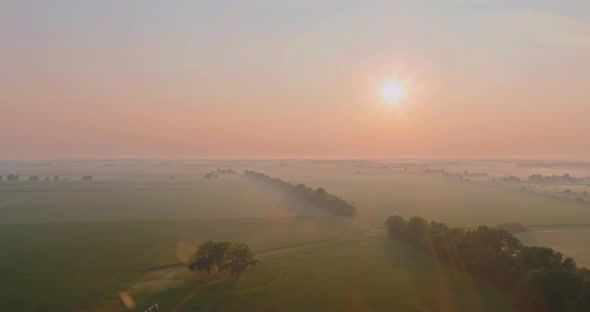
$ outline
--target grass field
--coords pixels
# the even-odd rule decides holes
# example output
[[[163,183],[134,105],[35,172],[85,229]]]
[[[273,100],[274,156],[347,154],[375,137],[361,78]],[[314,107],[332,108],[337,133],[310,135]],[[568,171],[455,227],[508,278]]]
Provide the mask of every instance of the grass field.
[[[428,256],[381,238],[369,237],[339,240],[292,250],[288,249],[274,253],[261,254],[261,265],[241,280],[222,280],[210,282],[200,282],[196,279],[188,280],[183,286],[166,290],[147,298],[144,302],[156,301],[166,311],[325,311],[329,310],[338,311],[511,311],[509,301],[503,293],[446,268],[437,268]]]
[[[132,282],[146,270],[152,267],[185,260],[187,245],[209,239],[237,240],[247,242],[257,251],[265,251],[367,234],[355,229],[351,229],[339,219],[323,219],[262,218],[257,219],[221,219],[178,221],[152,221],[83,223],[8,225],[0,227],[3,247],[0,251],[1,266],[0,301],[18,311],[53,311],[107,309],[119,307],[117,293],[132,287]]]
[[[440,279],[435,265],[428,257],[383,240],[382,223],[388,215],[420,216],[458,226],[468,227],[518,221],[534,229],[525,241],[552,247],[574,257],[582,265],[590,262],[581,237],[587,238],[590,233],[568,231],[571,225],[590,225],[590,205],[482,185],[402,172],[393,168],[366,167],[366,162],[331,162],[291,161],[288,166],[279,166],[280,161],[185,162],[119,161],[109,166],[95,162],[66,162],[49,166],[0,164],[1,174],[13,173],[68,177],[70,181],[0,183],[0,260],[0,300],[14,311],[121,310],[118,291],[130,291],[141,305],[156,300],[168,309],[243,310],[322,310],[343,307],[358,310],[451,311],[507,311],[507,300],[502,293],[442,267]],[[360,215],[352,220],[298,214],[281,205],[282,194],[272,188],[255,184],[240,176],[224,176],[217,180],[204,180],[203,174],[214,168],[252,169],[292,182],[322,188],[357,203]],[[237,283],[223,278],[206,281],[178,267],[154,269],[185,260],[193,245],[208,239],[222,239],[247,242],[259,255],[263,263]],[[94,174],[95,181],[81,182],[79,175]],[[536,230],[560,228],[559,236]]]

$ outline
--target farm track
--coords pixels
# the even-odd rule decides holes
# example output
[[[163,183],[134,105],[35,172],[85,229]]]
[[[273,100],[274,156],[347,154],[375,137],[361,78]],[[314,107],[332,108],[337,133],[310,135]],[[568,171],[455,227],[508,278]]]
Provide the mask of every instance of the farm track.
[[[317,240],[300,244],[296,244],[282,247],[278,247],[266,249],[261,250],[256,253],[257,256],[262,257],[284,252],[285,252],[312,247],[319,246],[329,243],[348,240],[353,239],[360,239],[375,236],[380,232],[377,230],[373,230],[368,233],[357,236],[343,237],[325,239],[321,240]],[[154,271],[177,269],[186,265],[185,263],[181,262],[175,262],[159,266],[148,268],[143,273],[156,272]]]

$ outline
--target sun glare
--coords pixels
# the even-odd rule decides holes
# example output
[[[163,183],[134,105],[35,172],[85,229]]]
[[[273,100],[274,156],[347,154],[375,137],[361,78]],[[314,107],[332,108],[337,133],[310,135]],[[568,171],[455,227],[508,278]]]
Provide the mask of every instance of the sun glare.
[[[393,81],[388,81],[383,84],[380,89],[382,100],[386,103],[390,105],[396,105],[400,103],[404,99],[406,95],[406,90],[404,86],[398,81],[391,80]]]

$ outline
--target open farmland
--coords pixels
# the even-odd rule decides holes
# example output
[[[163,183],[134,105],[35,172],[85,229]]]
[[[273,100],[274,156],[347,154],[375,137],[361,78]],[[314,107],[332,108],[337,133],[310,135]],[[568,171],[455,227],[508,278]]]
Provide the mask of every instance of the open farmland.
[[[517,221],[531,228],[536,240],[523,241],[549,246],[575,258],[581,264],[590,263],[583,242],[536,231],[540,228],[571,229],[572,225],[590,225],[590,205],[556,198],[547,198],[518,191],[406,172],[392,168],[365,168],[366,162],[326,162],[292,161],[282,166],[279,161],[186,162],[124,161],[105,166],[104,162],[65,162],[58,166],[34,166],[2,164],[2,172],[68,177],[68,181],[0,182],[0,212],[1,268],[0,299],[14,309],[23,311],[104,310],[122,309],[117,292],[128,291],[142,304],[156,300],[168,308],[207,309],[278,310],[346,306],[362,310],[379,308],[424,311],[455,309],[461,311],[505,311],[507,299],[502,293],[443,267],[439,277],[434,261],[400,245],[384,245],[382,225],[388,215],[420,216],[458,226],[470,227]],[[304,183],[312,187],[325,187],[328,191],[356,203],[360,214],[353,219],[298,214],[280,205],[283,194],[272,187],[253,183],[239,174],[206,181],[202,175],[215,168],[253,169],[293,183]],[[251,245],[262,261],[261,265],[238,282],[223,280],[210,283],[199,280],[195,274],[174,264],[186,260],[194,245],[208,239],[242,241]],[[588,232],[562,232],[569,237],[587,237]],[[471,300],[461,295],[476,284]],[[80,181],[80,175],[94,175],[94,181]],[[430,293],[445,288],[449,291],[430,298]]]
[[[445,267],[439,267],[426,255],[398,244],[393,245],[382,237],[365,237],[340,240],[270,253],[260,253],[262,264],[241,281],[225,280],[215,280],[211,282],[200,282],[193,278],[180,287],[168,289],[148,297],[145,302],[158,301],[164,309],[174,311],[216,310],[247,311],[307,311],[311,310],[358,311],[384,310],[389,311],[511,311],[509,300],[504,293]]]

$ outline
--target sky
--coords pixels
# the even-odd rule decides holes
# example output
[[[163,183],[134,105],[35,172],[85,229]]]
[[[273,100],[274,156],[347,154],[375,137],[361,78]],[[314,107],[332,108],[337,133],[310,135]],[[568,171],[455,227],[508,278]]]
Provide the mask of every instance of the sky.
[[[285,1],[212,1],[88,0],[54,1],[0,0],[0,159],[85,158],[378,158],[482,158],[588,159],[590,155],[590,1],[499,0]],[[405,99],[393,105],[383,101],[378,88],[386,81],[396,81],[404,85]]]

